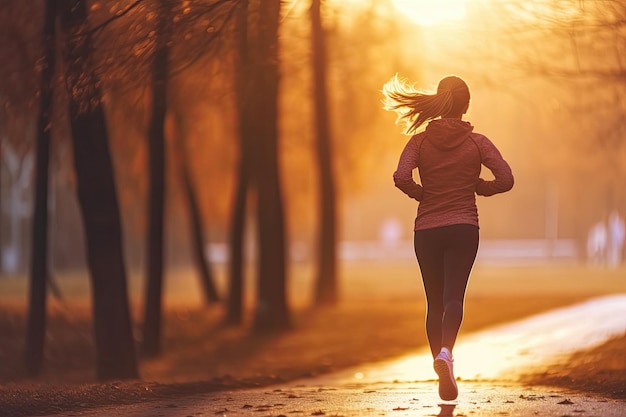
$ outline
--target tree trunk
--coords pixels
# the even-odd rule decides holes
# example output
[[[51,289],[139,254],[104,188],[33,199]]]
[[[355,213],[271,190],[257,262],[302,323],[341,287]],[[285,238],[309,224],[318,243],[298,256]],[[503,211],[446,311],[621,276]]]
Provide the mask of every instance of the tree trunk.
[[[313,63],[314,114],[316,130],[316,147],[320,189],[318,196],[320,221],[317,252],[317,271],[315,297],[316,305],[335,304],[338,296],[336,265],[336,197],[332,161],[328,106],[327,69],[327,59],[325,35],[321,19],[321,0],[313,0],[311,10]]]
[[[214,282],[213,274],[210,265],[210,261],[206,260],[205,251],[204,228],[201,214],[188,163],[189,162],[181,159],[180,167],[184,193],[187,203],[189,214],[192,251],[197,265],[203,290],[204,290],[205,300],[207,304],[213,304],[220,301]],[[187,155],[184,149],[184,154]]]
[[[48,281],[48,198],[49,162],[51,131],[50,123],[53,107],[53,80],[56,63],[55,33],[56,19],[56,0],[47,0],[45,4],[45,18],[43,32],[43,55],[40,92],[40,106],[37,125],[35,188],[32,237],[31,269],[25,358],[26,368],[29,375],[36,376],[41,373],[43,365],[43,356],[46,320],[46,285]]]
[[[155,53],[152,66],[152,109],[148,137],[149,163],[149,182],[148,225],[146,246],[147,250],[147,273],[145,306],[143,328],[142,353],[147,356],[155,356],[160,354],[163,274],[163,253],[165,177],[165,145],[164,128],[166,111],[169,44],[171,25],[167,22],[169,9],[167,0],[161,0],[158,4],[159,23],[157,27]]]
[[[236,94],[238,118],[239,153],[240,155],[237,182],[234,199],[230,233],[229,260],[229,285],[226,324],[241,324],[243,316],[243,294],[244,290],[243,277],[245,259],[244,254],[244,242],[248,193],[251,185],[250,176],[250,164],[249,151],[250,135],[247,122],[250,107],[248,103],[249,95],[249,62],[247,21],[248,17],[248,0],[241,0],[237,14],[237,54],[236,73]]]
[[[254,325],[255,331],[269,331],[285,329],[290,323],[286,297],[286,267],[284,214],[279,174],[278,157],[278,99],[279,77],[278,30],[280,7],[280,0],[261,0],[260,8],[258,44],[256,48],[257,54],[255,61],[255,114],[253,119],[257,134],[258,152],[255,152],[256,160],[256,179],[258,186],[257,216],[259,229],[258,295]]]
[[[93,66],[93,44],[90,34],[84,30],[87,26],[86,1],[64,0],[61,23],[67,44],[65,54],[66,83],[68,87],[72,139],[78,198],[85,230],[86,252],[92,285],[93,303],[93,318],[97,357],[97,375],[100,380],[138,378],[138,371],[128,305],[126,276],[123,256],[121,222],[112,162],[108,142],[108,134],[97,74]]]

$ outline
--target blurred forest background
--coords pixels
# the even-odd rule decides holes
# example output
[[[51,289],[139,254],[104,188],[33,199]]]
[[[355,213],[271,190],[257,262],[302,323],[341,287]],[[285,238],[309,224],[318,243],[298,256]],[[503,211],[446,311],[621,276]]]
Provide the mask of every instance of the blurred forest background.
[[[99,353],[99,374],[102,379],[136,376],[134,354],[129,354],[130,329],[126,285],[146,287],[136,301],[144,305],[142,351],[158,355],[163,284],[171,270],[196,268],[206,302],[227,302],[227,321],[238,323],[251,290],[258,330],[288,326],[290,272],[304,266],[312,284],[303,297],[321,305],[336,302],[339,263],[383,257],[412,259],[411,237],[416,205],[393,187],[392,174],[407,139],[394,124],[395,116],[382,110],[380,88],[396,73],[430,89],[445,75],[457,74],[468,82],[472,96],[467,119],[496,144],[512,167],[516,181],[513,192],[493,199],[478,199],[482,238],[488,246],[520,248],[522,259],[537,247],[548,249],[540,254],[541,261],[560,260],[586,263],[589,231],[612,214],[625,214],[626,146],[626,5],[620,0],[471,0],[451,2],[441,15],[433,15],[396,0],[82,0],[3,0],[0,9],[1,270],[3,279],[28,283],[30,368],[35,375],[40,369],[47,288],[61,297],[65,276],[90,277]]]

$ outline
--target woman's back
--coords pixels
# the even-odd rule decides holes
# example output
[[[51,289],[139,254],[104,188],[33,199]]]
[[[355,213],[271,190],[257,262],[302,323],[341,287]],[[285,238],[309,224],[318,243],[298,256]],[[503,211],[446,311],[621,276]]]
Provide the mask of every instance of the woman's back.
[[[430,123],[425,131],[416,138],[418,147],[418,155],[417,166],[424,191],[423,197],[419,206],[416,230],[453,224],[468,223],[478,225],[478,217],[475,199],[475,188],[480,174],[481,164],[480,155],[477,146],[471,138],[472,127],[469,123],[454,119],[441,119]]]
[[[412,176],[413,169],[418,168],[420,176],[422,189],[414,230],[418,230],[455,224],[472,224],[478,226],[478,216],[475,197],[480,180],[481,164],[485,163],[499,181],[498,191],[508,188],[512,180],[510,169],[500,156],[498,151],[488,139],[482,135],[472,132],[473,128],[470,124],[459,119],[443,119],[430,121],[425,131],[412,137],[401,156],[394,178],[397,187],[408,194],[414,183]]]

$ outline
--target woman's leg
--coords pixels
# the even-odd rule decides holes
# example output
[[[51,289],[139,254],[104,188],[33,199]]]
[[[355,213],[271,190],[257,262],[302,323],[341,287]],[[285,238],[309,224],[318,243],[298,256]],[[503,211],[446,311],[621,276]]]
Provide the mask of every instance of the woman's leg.
[[[465,291],[478,248],[478,227],[471,225],[462,224],[442,227],[415,232],[414,244],[423,279],[428,304],[427,317],[427,332],[430,346],[434,359],[433,366],[439,377],[439,396],[444,400],[455,400],[459,394],[453,370],[452,350],[462,321]]]
[[[464,297],[468,281],[478,248],[479,235],[477,226],[462,224],[417,231],[414,236],[414,244],[416,256],[420,267],[427,303],[426,330],[430,348],[434,358],[444,345],[451,351],[456,340],[463,317]]]
[[[430,229],[424,230],[416,231],[414,235],[414,244],[415,252],[421,272],[427,302],[426,323],[426,331],[429,344],[433,357],[437,355],[441,349],[442,333],[442,322],[444,311],[444,305],[443,301],[444,291],[444,253],[443,248],[438,239],[439,236],[438,229]]]
[[[441,347],[447,347],[452,352],[462,321],[464,309],[464,299],[467,285],[477,252],[479,240],[479,233],[478,228],[472,225],[461,224],[463,225],[454,225],[446,228],[444,259],[443,304],[443,310]]]

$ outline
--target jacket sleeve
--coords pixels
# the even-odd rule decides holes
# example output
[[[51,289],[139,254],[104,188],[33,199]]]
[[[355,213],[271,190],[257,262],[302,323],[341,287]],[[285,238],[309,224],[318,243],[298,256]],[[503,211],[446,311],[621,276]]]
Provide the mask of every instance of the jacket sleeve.
[[[501,154],[494,144],[486,137],[482,137],[479,146],[481,154],[481,163],[491,171],[495,178],[492,180],[479,179],[476,188],[476,194],[484,196],[489,196],[508,191],[514,186],[514,178],[510,166],[503,158]]]
[[[417,162],[419,159],[419,144],[416,136],[413,136],[406,145],[400,157],[397,169],[393,175],[395,186],[398,188],[410,197],[418,201],[421,201],[423,194],[423,188],[413,180],[412,174],[414,169],[417,168]]]

